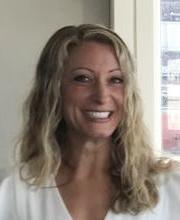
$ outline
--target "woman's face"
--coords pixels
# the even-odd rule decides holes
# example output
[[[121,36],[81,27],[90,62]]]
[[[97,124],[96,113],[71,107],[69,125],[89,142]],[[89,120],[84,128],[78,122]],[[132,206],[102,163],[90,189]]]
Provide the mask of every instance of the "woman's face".
[[[85,42],[73,49],[70,54],[68,61],[66,62],[65,69],[62,81],[62,95],[63,117],[67,125],[68,133],[70,135],[77,135],[81,137],[93,139],[104,139],[111,138],[112,134],[117,127],[122,118],[123,110],[124,89],[123,76],[121,72],[120,67],[116,59],[113,49],[108,45],[91,41],[89,42]]]

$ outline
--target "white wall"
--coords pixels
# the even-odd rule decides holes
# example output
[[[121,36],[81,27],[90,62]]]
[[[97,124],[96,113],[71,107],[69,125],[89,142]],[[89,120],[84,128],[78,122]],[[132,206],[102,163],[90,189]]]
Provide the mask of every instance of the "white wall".
[[[69,24],[92,23],[99,23],[108,26],[109,24],[109,0],[103,0],[40,0],[0,0],[0,170],[11,165],[12,150],[15,144],[16,138],[19,133],[21,125],[21,111],[22,103],[30,87],[31,81],[34,74],[34,69],[40,52],[45,43],[54,31],[63,26]]]

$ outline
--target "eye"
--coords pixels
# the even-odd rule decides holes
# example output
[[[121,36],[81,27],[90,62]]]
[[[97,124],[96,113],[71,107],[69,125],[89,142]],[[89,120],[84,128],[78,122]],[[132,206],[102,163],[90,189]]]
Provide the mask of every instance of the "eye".
[[[90,77],[85,75],[77,75],[79,76],[75,76],[73,80],[77,82],[83,83],[87,83],[91,81]]]
[[[112,83],[115,84],[122,84],[124,81],[125,80],[121,77],[112,77],[111,80]]]

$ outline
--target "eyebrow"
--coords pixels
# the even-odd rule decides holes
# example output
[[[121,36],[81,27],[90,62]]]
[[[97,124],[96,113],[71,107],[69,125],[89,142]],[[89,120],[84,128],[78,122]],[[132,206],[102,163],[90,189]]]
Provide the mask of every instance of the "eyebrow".
[[[93,72],[95,71],[87,67],[78,67],[73,69],[72,68],[71,72],[83,69],[86,70],[91,71],[89,72]],[[108,71],[108,72],[113,73],[111,72],[119,71],[121,74],[121,70],[118,66],[118,68],[115,68]]]
[[[111,70],[108,72],[113,72],[117,71],[121,72],[121,69],[120,68],[116,68]]]

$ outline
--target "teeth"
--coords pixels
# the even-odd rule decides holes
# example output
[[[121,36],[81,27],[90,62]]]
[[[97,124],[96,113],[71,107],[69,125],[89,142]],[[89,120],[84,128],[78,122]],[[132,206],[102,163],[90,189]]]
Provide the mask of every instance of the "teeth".
[[[105,119],[109,117],[110,113],[111,112],[88,112],[88,114],[91,118],[100,119]]]

